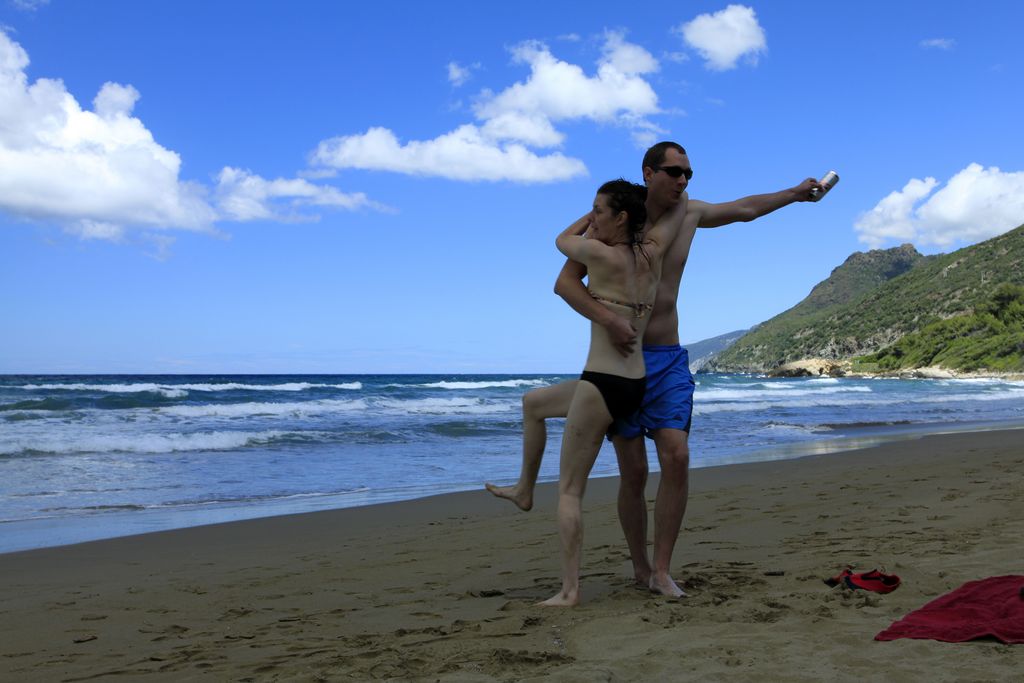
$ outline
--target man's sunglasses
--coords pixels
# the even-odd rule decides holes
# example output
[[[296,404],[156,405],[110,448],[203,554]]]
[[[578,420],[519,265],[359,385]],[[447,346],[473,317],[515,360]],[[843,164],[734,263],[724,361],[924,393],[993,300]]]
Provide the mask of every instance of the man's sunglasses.
[[[672,178],[678,178],[684,175],[689,181],[693,175],[693,170],[690,168],[685,168],[678,166],[657,166],[652,168],[655,172],[659,171],[663,171]]]

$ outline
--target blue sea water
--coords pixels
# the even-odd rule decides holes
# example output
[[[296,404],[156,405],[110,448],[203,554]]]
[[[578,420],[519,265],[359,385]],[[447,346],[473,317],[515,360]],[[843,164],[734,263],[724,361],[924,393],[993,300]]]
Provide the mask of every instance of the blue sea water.
[[[479,488],[484,481],[512,482],[518,474],[521,448],[520,400],[523,392],[573,377],[548,375],[104,376],[47,376],[0,376],[0,552],[258,516],[355,506]],[[995,379],[925,380],[828,378],[778,379],[738,375],[699,375],[691,441],[692,467],[783,458],[853,448],[930,432],[1014,426],[1024,423],[1024,382]],[[556,480],[562,420],[551,420],[541,480]],[[613,450],[606,444],[595,465],[594,477],[617,473]],[[653,471],[658,466],[652,446],[648,451]]]

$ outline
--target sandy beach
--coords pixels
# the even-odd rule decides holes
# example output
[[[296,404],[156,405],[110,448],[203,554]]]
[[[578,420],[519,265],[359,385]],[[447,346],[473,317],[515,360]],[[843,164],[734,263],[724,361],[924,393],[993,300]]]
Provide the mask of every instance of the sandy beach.
[[[672,602],[635,587],[615,511],[616,479],[592,480],[585,500],[584,605],[566,611],[535,606],[559,587],[553,485],[542,485],[534,511],[525,514],[481,491],[393,504],[247,521],[0,555],[0,681],[139,680],[499,680],[1002,681],[1017,680],[1024,669],[1024,648],[986,640],[959,644],[906,640],[875,643],[873,636],[901,616],[969,580],[1024,572],[1024,430],[931,436],[854,452],[693,471],[691,501],[672,567],[690,597]],[[828,587],[821,581],[849,564],[863,571],[881,566],[903,578],[901,589],[886,595]]]

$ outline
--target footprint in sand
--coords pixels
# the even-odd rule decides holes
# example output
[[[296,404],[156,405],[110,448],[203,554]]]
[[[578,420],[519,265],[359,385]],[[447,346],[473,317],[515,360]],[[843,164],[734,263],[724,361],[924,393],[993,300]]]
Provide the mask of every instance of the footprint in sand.
[[[230,609],[224,612],[218,619],[220,621],[239,618],[254,613],[254,610],[244,607],[239,607]]]
[[[774,623],[780,620],[783,616],[783,612],[775,610],[759,610],[755,609],[749,611],[744,615],[746,620],[756,623]]]
[[[817,621],[823,619],[834,619],[836,615],[834,610],[825,605],[818,605],[815,609],[808,611],[802,611],[802,613],[813,617],[814,621]]]

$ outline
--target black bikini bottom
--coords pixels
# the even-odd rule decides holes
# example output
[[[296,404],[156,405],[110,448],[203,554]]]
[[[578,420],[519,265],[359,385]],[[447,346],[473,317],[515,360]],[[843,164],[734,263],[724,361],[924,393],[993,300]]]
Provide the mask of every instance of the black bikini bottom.
[[[579,379],[593,383],[601,395],[612,418],[617,419],[627,417],[638,411],[640,407],[644,396],[646,385],[646,377],[638,378],[627,378],[610,374],[587,371],[583,371]]]

